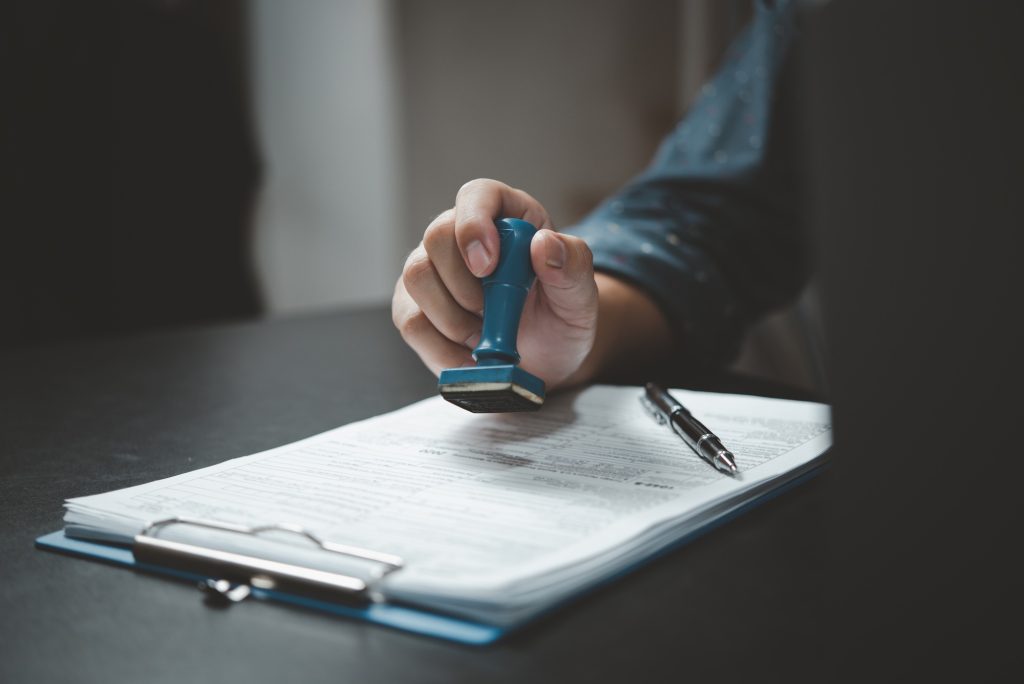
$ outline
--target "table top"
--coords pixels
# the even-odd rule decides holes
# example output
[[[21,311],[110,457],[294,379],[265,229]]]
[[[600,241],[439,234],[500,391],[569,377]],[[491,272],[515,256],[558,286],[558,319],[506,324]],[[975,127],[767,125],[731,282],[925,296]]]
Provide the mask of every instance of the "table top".
[[[0,352],[0,668],[0,682],[350,681],[355,682],[538,682],[762,678],[767,670],[792,675],[800,668],[813,668],[827,636],[823,630],[830,548],[825,507],[836,484],[829,471],[550,614],[493,646],[469,647],[266,602],[249,601],[223,609],[206,607],[192,585],[34,549],[35,537],[60,528],[64,499],[148,482],[262,450],[399,407],[435,393],[436,381],[395,333],[387,310],[376,308],[130,336]],[[794,392],[749,379],[724,376],[684,386],[785,396]]]

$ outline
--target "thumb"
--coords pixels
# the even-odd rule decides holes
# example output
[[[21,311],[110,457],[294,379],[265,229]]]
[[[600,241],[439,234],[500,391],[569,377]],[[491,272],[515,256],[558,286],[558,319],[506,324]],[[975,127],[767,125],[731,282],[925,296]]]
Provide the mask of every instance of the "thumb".
[[[531,243],[531,259],[545,302],[554,313],[565,321],[575,325],[590,325],[597,315],[597,288],[594,276],[593,256],[587,244],[578,237],[557,233],[548,229],[541,229],[534,237]]]

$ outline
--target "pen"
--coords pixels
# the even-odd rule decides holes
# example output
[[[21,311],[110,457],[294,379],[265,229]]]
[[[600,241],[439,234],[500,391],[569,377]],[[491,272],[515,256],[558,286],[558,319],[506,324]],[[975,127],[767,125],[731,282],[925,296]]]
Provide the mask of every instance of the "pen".
[[[641,403],[659,424],[667,424],[692,449],[703,459],[720,471],[732,475],[738,473],[733,454],[723,446],[719,438],[715,435],[664,389],[653,383],[645,384],[645,394],[640,397]]]

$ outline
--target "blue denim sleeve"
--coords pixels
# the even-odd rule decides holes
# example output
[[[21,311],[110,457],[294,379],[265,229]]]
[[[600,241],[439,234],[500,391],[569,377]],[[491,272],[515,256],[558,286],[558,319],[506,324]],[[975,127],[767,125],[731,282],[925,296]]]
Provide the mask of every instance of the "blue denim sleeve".
[[[793,300],[808,279],[799,215],[796,135],[792,104],[792,45],[797,30],[791,3],[782,1],[757,3],[752,21],[735,41],[714,78],[703,87],[700,97],[674,131],[664,140],[649,167],[580,222],[566,231],[583,237],[593,250],[596,270],[624,279],[644,289],[667,315],[681,353],[691,365],[720,366],[734,359],[747,326],[766,312]]]

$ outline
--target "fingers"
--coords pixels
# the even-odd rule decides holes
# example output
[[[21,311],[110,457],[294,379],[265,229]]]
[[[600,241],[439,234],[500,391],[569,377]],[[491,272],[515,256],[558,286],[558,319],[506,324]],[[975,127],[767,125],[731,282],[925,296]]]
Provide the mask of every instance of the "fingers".
[[[531,241],[531,260],[546,301],[554,313],[568,323],[589,324],[596,314],[598,296],[594,273],[592,252],[582,239],[545,229],[538,232]]]
[[[473,365],[471,350],[478,343],[482,324],[483,294],[479,278],[492,272],[497,262],[499,242],[494,220],[503,217],[521,218],[552,235],[550,219],[542,206],[528,194],[493,180],[479,179],[463,186],[457,195],[455,207],[439,215],[427,228],[421,245],[409,256],[395,290],[392,305],[393,321],[405,340],[436,375],[446,368]],[[581,270],[579,259],[569,254],[579,246],[566,241],[567,257],[551,260],[549,280],[553,287],[569,288],[569,275]],[[589,304],[577,294],[578,303],[568,294],[556,296],[554,302],[567,307],[578,306],[589,312]],[[558,238],[541,238],[537,245],[547,245],[545,252],[561,245]],[[571,322],[574,316],[564,315],[564,319]]]
[[[524,219],[540,229],[551,228],[550,219],[540,203],[523,191],[491,179],[477,179],[462,186],[457,195],[455,210],[455,236],[458,247],[469,270],[477,277],[487,276],[496,265],[499,248],[499,239],[494,224],[495,218],[511,217]]]
[[[423,238],[423,245],[441,280],[456,302],[464,309],[477,315],[482,315],[483,303],[483,294],[480,282],[469,270],[455,240],[455,208],[440,214],[427,228]]]
[[[473,364],[473,360],[469,349],[448,339],[437,329],[420,308],[406,290],[402,279],[398,279],[392,303],[392,311],[393,321],[406,343],[415,351],[426,366],[436,375],[446,368],[455,368]]]
[[[481,319],[468,311],[457,302],[443,281],[422,244],[410,254],[402,273],[402,284],[406,291],[433,326],[447,339],[464,347],[476,346],[481,327]]]

